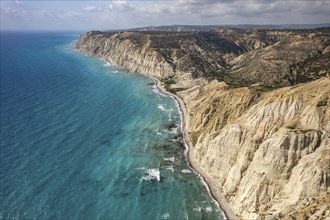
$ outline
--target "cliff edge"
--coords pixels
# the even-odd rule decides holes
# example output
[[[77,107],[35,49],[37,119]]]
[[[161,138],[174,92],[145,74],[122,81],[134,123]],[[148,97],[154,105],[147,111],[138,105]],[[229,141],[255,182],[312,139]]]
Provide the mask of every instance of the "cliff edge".
[[[78,50],[86,54],[100,57],[128,70],[158,78],[166,89],[180,97],[186,105],[186,129],[188,133],[187,139],[192,145],[190,157],[221,192],[229,203],[237,217],[243,219],[329,219],[330,213],[330,79],[330,38],[329,29],[317,30],[297,30],[216,29],[211,31],[197,32],[117,32],[110,33],[88,32],[80,36],[76,46]]]

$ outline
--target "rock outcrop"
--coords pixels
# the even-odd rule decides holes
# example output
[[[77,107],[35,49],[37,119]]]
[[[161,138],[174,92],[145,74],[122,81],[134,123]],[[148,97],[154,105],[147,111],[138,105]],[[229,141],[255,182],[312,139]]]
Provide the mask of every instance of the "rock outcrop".
[[[77,49],[84,53],[105,59],[123,68],[160,79],[167,90],[178,95],[185,103],[187,110],[186,122],[187,138],[192,144],[190,156],[222,193],[230,204],[237,217],[244,219],[274,219],[278,218],[291,219],[325,219],[330,217],[330,64],[330,41],[329,28],[320,31],[306,30],[263,30],[220,29],[204,32],[116,32],[112,33],[90,32],[83,34],[77,42]]]

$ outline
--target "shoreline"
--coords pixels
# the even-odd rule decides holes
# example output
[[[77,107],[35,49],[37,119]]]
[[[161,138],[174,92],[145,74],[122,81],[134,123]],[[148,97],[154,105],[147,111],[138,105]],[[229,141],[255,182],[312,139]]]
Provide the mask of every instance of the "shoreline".
[[[203,184],[206,188],[212,199],[216,204],[219,210],[221,217],[225,220],[225,219],[234,220],[238,218],[236,216],[230,207],[230,206],[226,200],[221,194],[215,185],[210,179],[208,175],[204,172],[202,170],[197,164],[193,162],[192,157],[192,148],[191,144],[188,139],[186,134],[187,134],[186,126],[187,110],[184,101],[180,97],[175,94],[168,92],[162,85],[160,80],[153,76],[146,75],[144,74],[140,74],[152,79],[159,91],[165,95],[172,97],[177,103],[179,108],[181,119],[181,130],[183,134],[183,138],[186,149],[185,151],[185,155],[187,162],[188,167],[190,167],[195,174],[200,178]]]
[[[199,177],[202,183],[208,192],[211,198],[215,203],[223,220],[236,220],[237,218],[230,206],[226,200],[222,195],[210,178],[192,159],[192,147],[190,141],[188,140],[186,127],[187,111],[184,101],[180,97],[175,94],[171,93],[165,89],[162,85],[161,81],[157,78],[153,76],[145,74],[133,72],[123,67],[119,67],[110,60],[105,59],[100,57],[93,56],[100,59],[103,61],[111,63],[120,68],[133,74],[141,75],[152,79],[157,89],[163,94],[173,98],[177,104],[179,108],[180,118],[181,116],[181,121],[180,128],[183,135],[183,139],[185,146],[185,150],[184,154],[187,162],[188,167]],[[87,55],[82,50],[78,50],[79,53]]]

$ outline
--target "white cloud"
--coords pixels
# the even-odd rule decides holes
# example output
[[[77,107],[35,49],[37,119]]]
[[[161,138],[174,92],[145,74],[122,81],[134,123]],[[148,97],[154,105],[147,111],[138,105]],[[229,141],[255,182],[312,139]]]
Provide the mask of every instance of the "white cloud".
[[[55,19],[59,19],[58,15],[55,14],[55,13],[45,10],[41,10],[39,14],[36,14],[36,16],[40,16],[42,19],[50,19],[54,20]]]
[[[89,12],[94,12],[102,10],[96,6],[92,5],[88,6],[82,7],[82,10]]]
[[[67,20],[68,22],[72,20],[79,19],[83,16],[83,14],[79,12],[73,11],[68,11],[68,12],[53,14],[55,13],[47,12],[43,13],[43,15],[49,17],[58,19]]]
[[[113,1],[112,4],[115,6],[119,6],[119,7],[123,6],[127,6],[128,4],[129,3],[125,0],[115,0],[117,1]]]

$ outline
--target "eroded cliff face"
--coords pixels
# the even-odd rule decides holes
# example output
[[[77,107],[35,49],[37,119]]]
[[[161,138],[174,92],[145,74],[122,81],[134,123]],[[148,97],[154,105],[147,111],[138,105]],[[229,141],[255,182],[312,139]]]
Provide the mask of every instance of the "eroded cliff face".
[[[330,216],[330,110],[329,106],[330,88],[330,78],[325,78],[306,84],[280,89],[260,95],[255,89],[247,88],[230,89],[223,84],[213,83],[206,86],[201,90],[184,95],[189,111],[189,133],[194,143],[192,154],[194,159],[217,185],[221,190],[238,216],[244,219],[254,219],[258,217],[269,219],[276,217],[300,217],[305,216],[323,219]],[[203,95],[208,93],[208,99]]]
[[[192,158],[216,185],[227,199],[236,215],[243,219],[305,218],[324,219],[330,216],[330,83],[328,59],[330,55],[328,32],[315,34],[310,31],[295,33],[290,31],[240,30],[230,30],[226,29],[200,33],[196,32],[165,33],[161,32],[131,32],[111,33],[89,32],[81,36],[76,47],[84,53],[102,58],[130,71],[160,78],[165,88],[181,97],[187,107],[186,127],[188,134],[187,138],[193,146],[190,152]]]
[[[298,83],[307,82],[330,74],[330,65],[328,61],[330,54],[329,46],[330,42],[329,33],[325,31],[314,33],[310,31],[302,32],[267,30],[220,29],[206,32],[115,32],[111,33],[93,32],[88,32],[82,35],[77,43],[77,48],[81,51],[90,55],[94,55],[110,61],[121,67],[126,68],[131,71],[154,76],[160,79],[165,80],[174,84],[188,78],[190,83],[198,79],[223,81],[230,85],[247,86],[254,84],[270,87],[280,87],[294,85]],[[177,89],[188,89],[187,85],[172,85]]]
[[[77,44],[77,48],[81,51],[89,55],[93,55],[104,59],[116,64],[120,67],[126,68],[131,71],[162,78],[170,76],[174,76],[174,69],[172,65],[165,60],[165,58],[160,55],[150,47],[150,43],[147,36],[139,36],[135,37],[133,33],[125,33],[103,34],[99,32],[88,32],[81,36]]]

